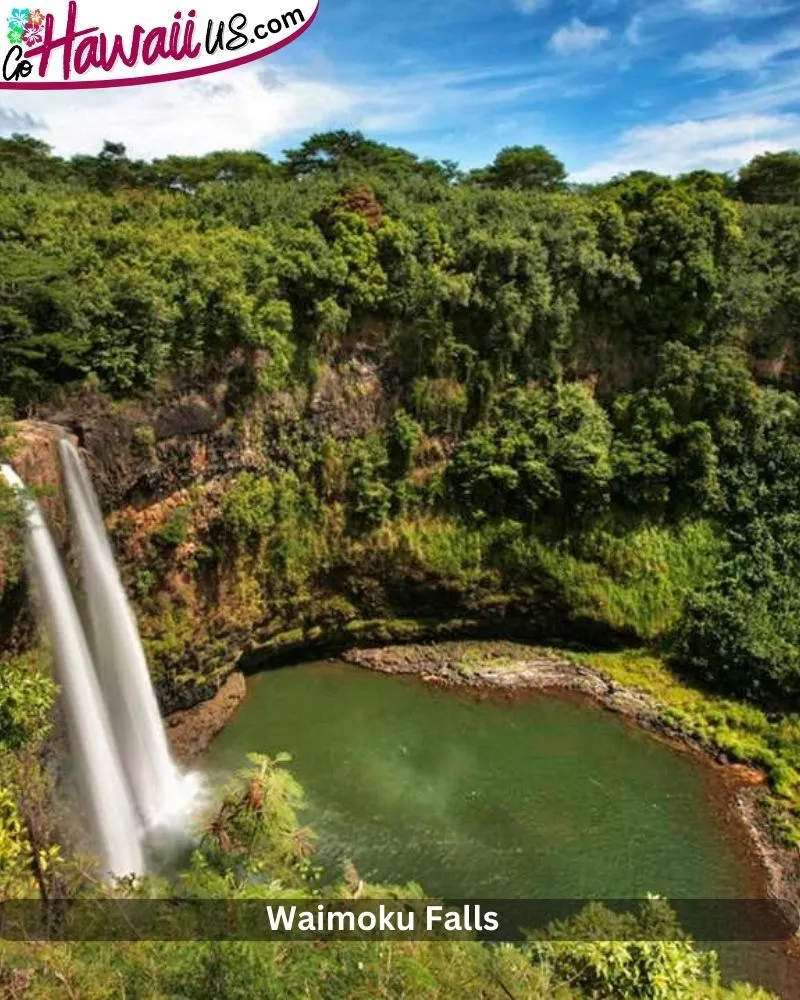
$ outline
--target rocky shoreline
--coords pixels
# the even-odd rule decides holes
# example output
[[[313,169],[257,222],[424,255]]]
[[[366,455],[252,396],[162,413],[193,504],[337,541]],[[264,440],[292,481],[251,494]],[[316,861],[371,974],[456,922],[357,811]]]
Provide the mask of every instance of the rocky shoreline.
[[[734,789],[734,803],[764,873],[768,897],[783,900],[800,910],[800,860],[797,852],[776,841],[762,796],[768,785],[766,774],[757,769],[733,763],[720,749],[667,721],[661,704],[649,695],[623,686],[596,671],[543,651],[526,657],[509,658],[506,644],[480,643],[480,657],[464,658],[465,649],[475,650],[476,644],[441,643],[434,645],[414,645],[367,650],[355,649],[345,653],[341,659],[361,668],[393,675],[413,675],[428,683],[510,696],[549,691],[567,692],[586,697],[685,750],[698,754],[707,762],[724,769],[724,776]]]
[[[214,697],[189,709],[170,714],[165,721],[169,743],[176,761],[185,766],[191,765],[208,747],[213,740],[228,724],[248,693],[244,675],[237,671],[230,675]]]

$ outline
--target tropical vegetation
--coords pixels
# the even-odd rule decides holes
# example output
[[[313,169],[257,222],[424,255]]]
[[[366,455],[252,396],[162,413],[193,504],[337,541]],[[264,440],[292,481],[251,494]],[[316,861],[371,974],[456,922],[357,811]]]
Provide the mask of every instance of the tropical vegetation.
[[[605,665],[638,674],[641,684],[698,693],[682,703],[699,728],[719,734],[734,756],[768,768],[781,836],[792,842],[800,819],[796,740],[800,682],[800,411],[800,153],[759,155],[735,177],[698,170],[673,179],[641,171],[594,186],[572,186],[563,165],[543,146],[506,148],[490,165],[470,173],[342,130],[314,136],[276,162],[254,151],[140,161],[110,141],[97,156],[58,157],[40,140],[19,134],[0,141],[0,457],[25,447],[26,420],[51,420],[71,428],[92,453],[116,546],[165,708],[189,688],[200,697],[231,670],[239,654],[476,630],[558,641],[613,658],[623,646],[641,650]],[[542,996],[715,997],[716,972],[687,941],[669,947],[559,946],[489,949],[476,944],[300,947],[279,945],[7,947],[0,985],[11,996],[116,996],[123,981],[126,996],[475,996]],[[54,689],[24,609],[17,511],[7,490],[0,493],[0,898],[99,892],[52,801]],[[217,824],[179,880],[181,892],[257,894],[265,872],[278,892],[306,891],[310,864],[293,816],[298,794],[272,761],[246,779],[267,785],[245,832]]]

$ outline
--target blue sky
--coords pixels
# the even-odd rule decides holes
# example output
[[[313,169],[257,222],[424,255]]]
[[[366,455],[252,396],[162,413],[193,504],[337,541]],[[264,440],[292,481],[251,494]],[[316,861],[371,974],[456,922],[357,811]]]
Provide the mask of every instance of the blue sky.
[[[260,148],[276,154],[318,129],[348,126],[426,156],[454,159],[467,168],[485,164],[505,145],[544,143],[563,159],[576,180],[596,180],[639,167],[672,173],[701,166],[732,171],[760,151],[800,146],[800,0],[452,0],[321,0],[317,22],[301,39],[261,63],[201,81],[75,95],[0,94],[0,132],[35,131],[63,153],[96,149],[104,137],[126,141],[133,154],[151,156],[171,151],[200,153],[221,145]],[[75,130],[75,116],[81,116],[86,127]]]

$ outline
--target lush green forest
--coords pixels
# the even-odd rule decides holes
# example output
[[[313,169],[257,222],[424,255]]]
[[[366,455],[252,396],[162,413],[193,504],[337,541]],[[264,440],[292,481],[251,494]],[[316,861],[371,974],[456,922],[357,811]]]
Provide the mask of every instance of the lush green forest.
[[[800,153],[760,156],[734,179],[701,171],[673,180],[640,172],[587,190],[570,190],[562,165],[543,148],[504,150],[491,167],[468,175],[347,132],[313,137],[277,165],[259,153],[232,153],[140,163],[110,142],[99,156],[60,161],[40,142],[22,136],[1,141],[0,395],[16,416],[48,412],[71,386],[88,382],[112,398],[149,397],[163,382],[236,378],[227,406],[240,413],[257,400],[310,391],[341,361],[368,364],[382,385],[386,411],[372,433],[325,435],[286,419],[269,443],[275,476],[237,479],[220,506],[217,529],[244,547],[296,519],[319,524],[334,507],[344,507],[343,531],[355,538],[395,524],[396,543],[424,562],[449,561],[454,590],[480,587],[483,571],[494,574],[495,591],[516,587],[505,613],[528,613],[520,580],[574,612],[583,612],[666,648],[687,671],[729,693],[794,705],[800,695],[800,607],[794,585],[800,550],[797,501],[800,472],[800,407],[794,387],[800,314]],[[312,577],[324,556],[269,546],[291,576]],[[148,428],[138,428],[140,446],[148,446]]]
[[[800,817],[797,739],[788,715],[800,706],[800,411],[800,153],[765,154],[731,177],[700,170],[675,179],[639,172],[595,186],[570,186],[564,166],[543,147],[503,149],[491,166],[468,173],[343,131],[313,137],[275,163],[262,154],[229,152],[140,163],[109,142],[98,156],[60,160],[40,141],[21,136],[0,140],[0,392],[7,419],[0,450],[14,453],[16,419],[37,418],[118,425],[137,486],[105,496],[126,578],[136,599],[155,676],[167,691],[231,668],[243,632],[258,627],[259,644],[277,649],[379,622],[391,638],[426,623],[464,622],[592,647],[646,646],[697,687],[755,704],[745,743],[773,723],[782,730],[764,749],[782,782],[785,831]],[[527,971],[529,996],[709,996],[708,972],[688,961],[684,992],[662,992],[660,958],[640,956],[647,985],[609,986],[591,978],[614,965],[601,957],[452,948],[451,960],[413,949],[354,951],[227,953],[208,945],[173,975],[212,985],[183,996],[249,996],[246,979],[288,962],[297,975],[347,978],[358,961],[372,977],[359,995],[465,996],[470,976],[501,984]],[[155,407],[199,391],[215,401],[233,453],[257,458],[217,463],[213,475],[170,482],[176,500],[144,527],[135,508],[171,492],[160,485],[180,433],[155,419]],[[21,643],[0,675],[0,745],[27,776],[45,741],[53,690],[35,655]],[[0,802],[0,896],[26,880],[33,842],[52,844],[13,803],[18,771]],[[19,568],[15,511],[0,495],[0,616],[16,614]],[[133,996],[175,996],[155,952],[120,952]],[[69,977],[71,996],[114,995],[101,981],[88,953],[53,954],[47,975]],[[244,891],[231,874],[206,884]],[[482,996],[510,995],[490,984]]]

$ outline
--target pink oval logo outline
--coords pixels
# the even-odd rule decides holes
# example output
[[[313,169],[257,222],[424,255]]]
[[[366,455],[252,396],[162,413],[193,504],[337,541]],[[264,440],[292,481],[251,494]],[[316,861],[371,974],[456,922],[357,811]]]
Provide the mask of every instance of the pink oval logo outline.
[[[262,50],[216,65],[149,76],[111,80],[87,80],[56,82],[7,82],[0,78],[0,90],[62,90],[101,89],[162,83],[198,77],[235,68],[263,58],[287,46],[301,36],[315,22],[321,1],[317,0],[316,7],[310,17],[296,30],[289,36]]]

